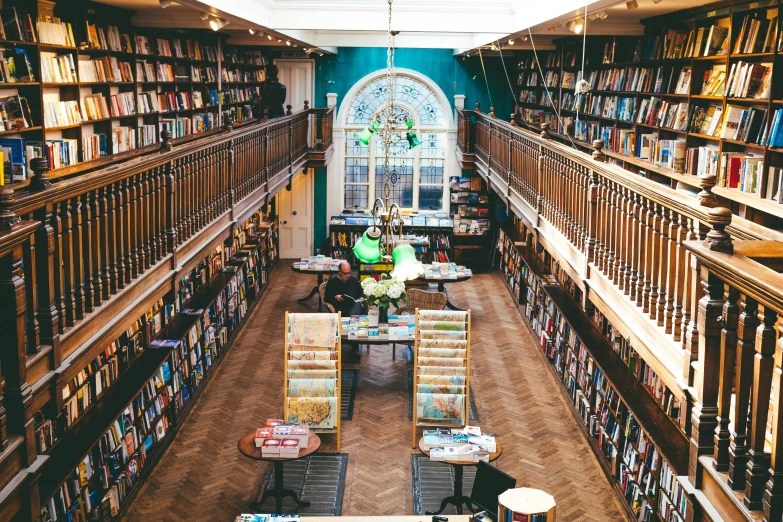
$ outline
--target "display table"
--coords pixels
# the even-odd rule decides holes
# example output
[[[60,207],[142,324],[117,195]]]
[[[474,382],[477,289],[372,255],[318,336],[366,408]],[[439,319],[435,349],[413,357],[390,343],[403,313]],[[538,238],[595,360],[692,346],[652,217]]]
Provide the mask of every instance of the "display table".
[[[437,283],[439,292],[445,293],[445,284],[454,283],[458,283],[470,280],[473,275],[465,275],[454,278],[427,278],[423,275],[417,278],[416,281],[428,283]],[[464,311],[464,310],[453,305],[447,297],[447,305],[450,309],[458,311]]]
[[[520,519],[535,522],[555,522],[556,510],[556,504],[554,498],[550,495],[541,490],[529,488],[517,488],[508,490],[498,496],[499,509],[498,518],[501,520],[511,519],[515,520]],[[510,511],[511,516],[507,516]]]
[[[255,430],[239,439],[237,446],[239,450],[244,456],[257,460],[274,462],[274,488],[265,490],[260,501],[251,503],[249,507],[252,513],[263,513],[262,506],[268,497],[273,497],[276,501],[276,509],[275,513],[280,514],[282,510],[282,498],[289,496],[300,506],[306,507],[310,505],[310,502],[301,501],[293,490],[284,488],[283,475],[283,467],[285,462],[299,459],[310,455],[319,449],[321,441],[317,434],[310,432],[307,447],[300,448],[298,456],[293,458],[283,457],[262,457],[262,448],[255,446]]]
[[[339,270],[327,270],[301,269],[299,261],[292,264],[291,269],[294,272],[304,274],[311,274],[317,276],[317,283],[313,288],[308,296],[298,299],[299,302],[303,302],[308,300],[318,294],[320,285],[324,282],[324,275],[330,276],[332,274],[336,274]],[[320,302],[320,295],[319,300]]]
[[[473,509],[470,497],[464,496],[462,491],[463,481],[463,468],[466,466],[477,466],[479,462],[466,462],[445,460],[447,461],[441,461],[454,467],[454,476],[455,474],[453,495],[443,499],[439,510],[435,512],[426,512],[427,515],[439,515],[449,503],[455,506],[458,514],[462,515],[462,504],[466,505],[472,512]],[[496,452],[489,454],[489,462],[495,461],[502,453],[502,444],[496,439]],[[419,439],[418,447],[421,452],[429,457],[431,451],[423,449],[423,437]]]
[[[425,516],[417,516],[340,516],[336,517],[328,516],[318,517],[302,516],[302,522],[430,522]],[[448,515],[449,522],[469,522],[470,515]]]

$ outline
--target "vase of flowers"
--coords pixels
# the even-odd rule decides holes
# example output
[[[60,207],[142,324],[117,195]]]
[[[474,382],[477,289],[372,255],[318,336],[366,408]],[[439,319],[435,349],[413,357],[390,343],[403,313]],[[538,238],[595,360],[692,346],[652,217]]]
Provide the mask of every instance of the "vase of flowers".
[[[379,323],[388,323],[388,311],[390,304],[399,307],[399,302],[404,302],[406,293],[405,282],[388,278],[384,275],[378,280],[371,278],[367,278],[362,281],[363,292],[369,307],[377,307],[377,316],[371,309],[368,315],[370,326],[374,326],[376,316]]]

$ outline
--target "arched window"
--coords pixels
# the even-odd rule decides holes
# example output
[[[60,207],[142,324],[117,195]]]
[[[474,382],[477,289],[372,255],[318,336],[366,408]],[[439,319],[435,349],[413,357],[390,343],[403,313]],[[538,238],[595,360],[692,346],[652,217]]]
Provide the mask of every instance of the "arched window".
[[[398,73],[396,78],[394,102],[395,138],[390,147],[389,169],[391,181],[390,201],[405,209],[438,211],[444,209],[446,186],[444,177],[446,130],[443,108],[436,95],[432,90],[415,78]],[[345,208],[365,209],[371,207],[376,198],[383,198],[385,155],[384,144],[378,131],[368,146],[359,141],[358,135],[378,114],[381,119],[381,130],[386,124],[384,112],[387,100],[388,88],[386,76],[378,76],[359,90],[352,102],[345,122]],[[405,115],[414,122],[413,129],[421,141],[421,146],[410,149],[406,138]]]

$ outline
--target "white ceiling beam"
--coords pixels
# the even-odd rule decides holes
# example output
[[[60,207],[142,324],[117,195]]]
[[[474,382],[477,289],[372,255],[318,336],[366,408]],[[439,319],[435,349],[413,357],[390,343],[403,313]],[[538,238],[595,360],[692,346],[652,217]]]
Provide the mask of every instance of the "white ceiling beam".
[[[331,47],[386,47],[388,42],[387,34],[383,31],[307,31],[287,30],[281,32],[294,39],[308,42],[320,48]],[[503,36],[502,34],[485,34],[479,35],[425,32],[402,32],[394,38],[396,46],[400,48],[444,48],[449,49],[471,47],[476,40],[483,40],[499,38]]]

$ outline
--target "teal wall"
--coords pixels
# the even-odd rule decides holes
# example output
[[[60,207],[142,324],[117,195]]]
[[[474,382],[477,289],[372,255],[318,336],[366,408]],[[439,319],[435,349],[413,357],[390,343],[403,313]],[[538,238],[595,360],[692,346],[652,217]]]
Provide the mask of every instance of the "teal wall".
[[[455,94],[466,95],[465,107],[472,110],[479,102],[483,112],[489,112],[491,98],[497,117],[507,120],[513,109],[513,97],[499,57],[484,57],[489,89],[488,95],[480,58],[476,56],[464,59],[455,57],[451,49],[398,49],[395,54],[395,66],[416,71],[428,77],[440,87],[448,98],[452,108]],[[326,107],[326,93],[337,93],[338,106],[355,83],[369,73],[386,68],[386,48],[339,48],[337,54],[315,58],[315,89],[313,107]],[[322,174],[316,173],[315,184],[314,242],[316,249],[328,232],[328,218],[325,214],[326,204],[326,175],[325,170]],[[516,81],[516,62],[510,53],[503,58],[513,86]]]

